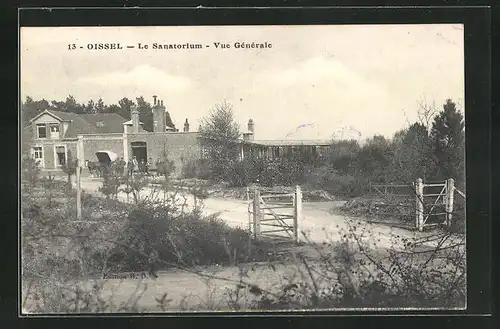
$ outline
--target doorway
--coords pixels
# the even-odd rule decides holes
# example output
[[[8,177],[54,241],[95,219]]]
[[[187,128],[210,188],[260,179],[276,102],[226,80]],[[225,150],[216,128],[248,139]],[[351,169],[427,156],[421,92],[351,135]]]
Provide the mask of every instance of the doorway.
[[[147,162],[147,146],[146,142],[142,142],[140,141],[138,142],[131,142],[132,152],[132,156],[137,158],[137,160],[139,163],[143,160],[145,162]]]
[[[66,147],[64,146],[56,146],[55,148],[56,162],[56,166],[58,166],[58,167],[66,165]]]

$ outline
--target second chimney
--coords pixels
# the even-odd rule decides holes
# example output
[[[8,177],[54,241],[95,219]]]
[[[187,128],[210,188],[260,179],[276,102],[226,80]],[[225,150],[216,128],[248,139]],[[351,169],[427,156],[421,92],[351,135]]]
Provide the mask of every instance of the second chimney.
[[[153,112],[154,128],[154,132],[165,132],[165,109],[163,106],[163,101],[158,101],[157,105],[153,107]]]
[[[189,132],[189,123],[187,117],[184,124],[184,132]]]
[[[254,122],[251,118],[248,122],[248,131],[253,133],[253,134],[255,133],[254,129],[255,127]]]

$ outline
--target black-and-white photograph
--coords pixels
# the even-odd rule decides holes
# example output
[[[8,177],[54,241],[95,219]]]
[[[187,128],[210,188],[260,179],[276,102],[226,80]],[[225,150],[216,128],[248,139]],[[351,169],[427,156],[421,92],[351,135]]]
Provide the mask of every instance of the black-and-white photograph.
[[[467,308],[464,68],[464,29],[462,24],[391,24],[385,25],[315,25],[20,27],[20,64],[21,234],[21,314],[72,314],[202,312],[247,312],[305,310],[435,309],[442,310]]]

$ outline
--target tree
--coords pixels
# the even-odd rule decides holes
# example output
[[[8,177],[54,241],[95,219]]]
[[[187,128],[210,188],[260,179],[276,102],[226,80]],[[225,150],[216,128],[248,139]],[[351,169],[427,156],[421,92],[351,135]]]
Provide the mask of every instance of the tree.
[[[328,161],[333,169],[337,170],[343,174],[347,174],[356,175],[356,159],[358,154],[360,150],[360,146],[356,140],[341,140],[332,142],[331,148],[330,148],[328,156]]]
[[[105,113],[105,107],[106,107],[102,99],[103,98],[99,98],[99,99],[95,105],[95,113]]]
[[[65,105],[65,110],[68,112],[79,114],[85,113],[84,112],[84,105],[82,104],[78,104],[75,99],[72,95],[70,95],[66,98]]]
[[[418,102],[418,110],[417,114],[418,122],[422,125],[429,131],[431,126],[432,121],[436,114],[439,112],[437,107],[435,101],[431,102],[431,103],[427,101],[428,100],[424,97],[423,99]]]
[[[37,108],[35,107],[33,99],[31,97],[27,96],[25,101],[21,106],[21,114],[22,122],[26,124],[27,123],[34,117],[38,114]]]
[[[134,102],[125,97],[126,98],[122,98],[118,103],[120,109],[117,113],[119,114],[126,119],[130,120],[131,118],[131,108],[133,104],[134,106]]]
[[[367,141],[366,145],[362,147],[358,154],[357,161],[357,167],[361,175],[365,178],[375,181],[387,182],[389,174],[388,171],[392,162],[393,156],[393,151],[390,142],[383,136],[377,135]]]
[[[237,141],[240,135],[239,126],[235,121],[233,107],[230,103],[224,102],[215,105],[211,110],[208,116],[201,120],[200,130],[200,134],[203,139],[204,147],[207,153],[207,160],[215,179],[221,180],[226,179],[238,158],[238,146]]]
[[[465,142],[465,123],[463,115],[456,109],[456,104],[449,98],[443,106],[443,110],[435,116],[430,135],[432,144],[432,152],[436,173],[435,171],[436,178],[442,180],[450,178],[454,178],[460,185],[464,180]]]
[[[84,110],[86,114],[94,114],[96,113],[95,106],[95,102],[93,100],[89,100]]]
[[[57,111],[66,112],[67,106],[66,108],[66,104],[64,101],[60,101],[52,100],[50,104],[50,105],[49,109],[52,110]]]
[[[144,131],[145,130],[151,132],[153,131],[153,117],[152,108],[151,104],[144,99],[143,96],[141,96],[136,98],[137,102],[137,109],[139,112],[139,119],[143,124]]]
[[[392,142],[393,154],[392,172],[396,180],[406,183],[415,181],[415,179],[420,178],[427,180],[429,177],[430,168],[433,164],[429,163],[430,153],[430,140],[427,128],[423,124],[416,122],[406,129],[400,131],[395,134]]]
[[[44,99],[43,99],[39,101],[35,101],[29,96],[27,96],[25,102],[21,104],[21,118],[24,126],[28,124],[30,120],[43,111],[50,108],[49,102]]]
[[[104,113],[113,113],[120,114],[121,109],[120,106],[119,106],[115,104],[111,104],[113,105],[105,106],[103,114]]]

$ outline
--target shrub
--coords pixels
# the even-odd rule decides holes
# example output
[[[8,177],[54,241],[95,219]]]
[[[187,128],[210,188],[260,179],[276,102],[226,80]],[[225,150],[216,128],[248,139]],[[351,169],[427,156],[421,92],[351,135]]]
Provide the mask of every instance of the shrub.
[[[22,171],[21,170],[22,176],[22,182],[26,184],[23,184],[28,187],[29,191],[30,191],[35,187],[37,183],[40,178],[40,169],[37,161],[27,155],[23,155],[21,159]]]
[[[183,164],[181,172],[183,178],[193,178],[206,179],[210,178],[211,174],[208,162],[206,160],[198,159],[192,159],[187,161]]]
[[[227,181],[234,187],[246,186],[251,183],[258,183],[263,186],[270,187],[278,185],[294,185],[304,183],[305,174],[308,170],[307,166],[300,162],[294,160],[284,159],[274,159],[258,158],[249,156],[243,160],[235,163],[226,176]]]
[[[308,173],[305,179],[310,187],[315,188],[320,188],[335,196],[348,197],[355,197],[363,195],[368,191],[368,181],[364,180],[364,179],[347,174],[342,174],[330,167],[324,166],[326,167],[315,168]]]
[[[119,245],[112,251],[112,255],[109,260],[110,264],[115,270],[128,271],[139,271],[166,266],[163,263],[178,264],[186,266],[216,264],[227,264],[231,262],[238,262],[257,257],[255,246],[250,242],[251,238],[249,233],[241,229],[233,229],[216,217],[203,217],[199,211],[181,214],[177,214],[177,207],[171,204],[164,205],[141,206],[130,212],[128,218],[128,224],[119,238]],[[154,255],[159,258],[153,262],[145,255]]]

